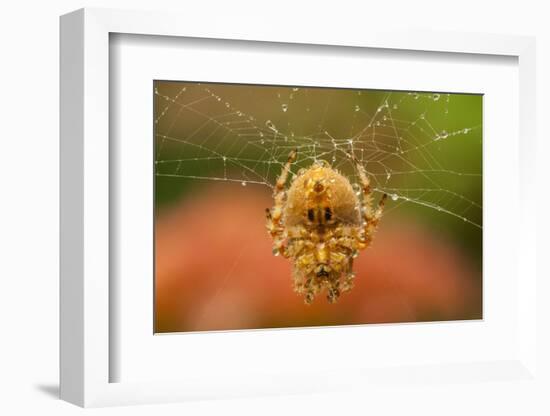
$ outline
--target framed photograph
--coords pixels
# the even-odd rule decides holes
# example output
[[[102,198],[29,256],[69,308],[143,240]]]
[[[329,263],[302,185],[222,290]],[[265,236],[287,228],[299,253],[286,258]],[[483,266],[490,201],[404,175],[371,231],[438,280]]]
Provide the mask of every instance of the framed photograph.
[[[529,179],[534,167],[535,51],[533,38],[459,33],[392,33],[373,30],[326,32],[325,28],[281,31],[268,25],[235,35],[228,23],[210,28],[172,14],[85,9],[61,17],[61,398],[83,407],[277,394],[376,389],[393,385],[496,381],[536,383],[535,220],[529,209],[535,196]]]

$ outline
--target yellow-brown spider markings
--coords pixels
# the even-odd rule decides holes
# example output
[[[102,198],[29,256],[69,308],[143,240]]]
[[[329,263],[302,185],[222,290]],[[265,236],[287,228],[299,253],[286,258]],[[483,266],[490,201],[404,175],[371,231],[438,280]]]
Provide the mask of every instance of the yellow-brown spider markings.
[[[294,291],[304,295],[306,304],[311,304],[315,296],[326,287],[328,302],[335,303],[340,295],[352,288],[355,275],[352,269],[354,259],[360,251],[370,245],[383,212],[383,208],[387,195],[383,195],[376,208],[373,207],[371,186],[364,167],[354,158],[363,194],[362,200],[357,196],[348,179],[332,168],[328,162],[318,161],[308,168],[300,170],[291,183],[289,189],[285,191],[285,184],[292,164],[296,159],[296,150],[292,150],[273,189],[274,205],[272,209],[266,209],[267,228],[274,241],[273,250],[274,255],[281,254],[293,262]]]

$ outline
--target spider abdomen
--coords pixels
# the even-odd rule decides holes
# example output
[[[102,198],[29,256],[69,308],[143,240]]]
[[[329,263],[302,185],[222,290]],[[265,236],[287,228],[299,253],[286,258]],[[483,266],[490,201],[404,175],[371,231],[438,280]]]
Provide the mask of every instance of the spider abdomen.
[[[291,226],[299,224],[316,225],[328,225],[341,223],[352,224],[360,224],[361,220],[359,206],[359,201],[348,179],[330,167],[316,164],[304,171],[294,179],[287,193],[287,203],[284,210],[284,221],[286,225]]]

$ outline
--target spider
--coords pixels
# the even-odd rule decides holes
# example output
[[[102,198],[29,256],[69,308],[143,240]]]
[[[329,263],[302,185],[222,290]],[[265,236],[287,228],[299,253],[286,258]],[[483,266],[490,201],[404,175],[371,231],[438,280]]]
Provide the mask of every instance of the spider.
[[[373,205],[372,191],[365,169],[354,156],[350,156],[356,165],[362,189],[362,198],[358,197],[348,179],[324,161],[316,161],[308,169],[301,169],[291,182],[289,189],[285,191],[285,185],[292,164],[296,159],[298,151],[292,150],[275,185],[273,194],[274,204],[272,209],[266,208],[267,228],[273,240],[273,254],[291,259],[293,266],[294,291],[304,296],[304,302],[309,305],[323,289],[327,289],[327,299],[330,304],[336,302],[341,294],[352,289],[355,275],[352,268],[354,259],[358,256],[359,251],[368,247],[371,243],[380,220],[387,195],[383,195],[375,209]]]

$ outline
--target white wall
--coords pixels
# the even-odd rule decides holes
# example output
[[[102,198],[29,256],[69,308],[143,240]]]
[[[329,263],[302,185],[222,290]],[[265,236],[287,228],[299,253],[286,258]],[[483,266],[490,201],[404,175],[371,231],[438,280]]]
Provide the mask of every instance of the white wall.
[[[462,0],[453,2],[392,0],[372,2],[332,1],[325,7],[319,2],[278,1],[269,3],[258,1],[137,1],[123,0],[82,2],[61,0],[39,1],[3,2],[0,12],[0,37],[2,56],[0,64],[0,120],[0,174],[3,199],[0,204],[0,263],[2,267],[0,301],[2,340],[0,344],[0,414],[73,414],[81,410],[53,398],[57,394],[58,358],[58,143],[58,16],[83,6],[175,10],[183,11],[192,19],[203,19],[206,26],[211,15],[249,14],[251,19],[276,20],[283,31],[289,25],[298,25],[307,30],[308,21],[325,22],[327,26],[386,24],[391,27],[430,27],[434,29],[536,35],[538,44],[538,91],[539,171],[537,187],[540,191],[539,214],[549,213],[547,159],[550,155],[548,117],[550,113],[550,44],[549,13],[544,10],[544,2],[526,0],[508,5],[503,1]],[[368,414],[372,408],[387,409],[389,414],[515,414],[550,414],[549,405],[541,406],[542,392],[500,384],[482,390],[473,385],[439,386],[440,393],[435,397],[423,388],[405,390],[375,397],[348,393],[320,396],[240,400],[98,410],[100,414],[217,414],[308,414],[311,410],[323,414]],[[546,320],[539,325],[549,329],[550,308],[539,301]],[[542,281],[538,293],[550,294],[550,283]],[[540,218],[546,234],[540,231],[540,236],[548,235],[548,219]],[[540,237],[540,253],[549,246],[545,237]],[[544,348],[550,352],[549,338],[546,334]],[[545,276],[550,276],[545,264]],[[548,369],[548,359],[542,356]]]

